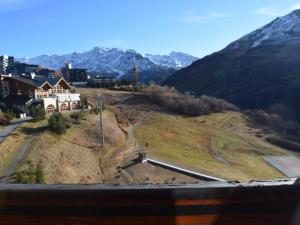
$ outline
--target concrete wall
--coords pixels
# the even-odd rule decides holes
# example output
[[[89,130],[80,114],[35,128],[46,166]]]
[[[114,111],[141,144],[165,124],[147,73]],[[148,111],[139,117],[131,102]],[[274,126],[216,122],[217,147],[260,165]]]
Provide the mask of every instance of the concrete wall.
[[[53,105],[57,111],[57,106],[58,108],[57,103],[57,102],[56,98],[43,98],[44,105],[44,109],[46,112],[46,110],[49,105]]]

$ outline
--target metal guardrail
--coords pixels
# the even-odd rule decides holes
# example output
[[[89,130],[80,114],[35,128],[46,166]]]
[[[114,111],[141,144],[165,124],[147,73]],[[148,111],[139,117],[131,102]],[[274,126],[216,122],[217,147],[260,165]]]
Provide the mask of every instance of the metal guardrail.
[[[167,163],[149,158],[150,157],[146,157],[145,163],[146,162],[159,166],[175,171],[183,174],[198,178],[203,179],[209,181],[226,181],[226,180],[212,176],[211,176],[193,171],[189,170]]]

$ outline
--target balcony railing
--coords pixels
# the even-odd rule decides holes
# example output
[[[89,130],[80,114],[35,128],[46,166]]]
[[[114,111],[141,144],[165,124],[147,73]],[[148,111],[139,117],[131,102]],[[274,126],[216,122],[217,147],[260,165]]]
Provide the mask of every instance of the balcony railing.
[[[22,225],[57,224],[55,225],[70,224],[81,225],[85,224],[94,225],[104,224],[109,225],[139,224],[154,225],[192,224],[239,225],[300,225],[300,183],[289,181],[285,182],[253,183],[246,184],[219,182],[209,182],[205,184],[181,185],[143,185],[121,186],[89,185],[0,185],[0,224]]]

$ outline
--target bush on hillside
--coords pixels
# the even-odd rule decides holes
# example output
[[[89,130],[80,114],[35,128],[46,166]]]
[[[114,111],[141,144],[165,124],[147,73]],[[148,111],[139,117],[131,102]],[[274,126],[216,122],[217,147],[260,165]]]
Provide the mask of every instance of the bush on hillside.
[[[44,173],[43,169],[43,165],[42,161],[41,161],[37,163],[35,171],[35,183],[37,184],[41,184],[45,183]]]
[[[55,113],[48,119],[49,129],[53,132],[60,135],[65,133],[67,128],[67,121],[65,117],[60,113]]]
[[[82,110],[78,112],[74,112],[70,115],[70,119],[71,118],[73,123],[80,124],[81,119],[82,120],[86,120],[86,116],[84,112]]]
[[[256,123],[263,126],[271,128],[271,129],[276,131],[279,133],[296,134],[300,133],[300,125],[297,123],[293,121],[287,120],[282,119],[282,117],[276,114],[271,114],[263,110],[248,110],[244,112],[247,115]]]
[[[16,172],[15,176],[14,177],[14,183],[31,184],[41,184],[45,183],[44,177],[43,166],[42,161],[41,161],[34,166],[34,164],[29,160],[26,161],[26,166],[24,170]]]
[[[45,119],[45,114],[44,109],[42,105],[38,105],[36,106],[32,106],[29,111],[30,111],[30,114],[33,118],[34,123],[35,122]]]
[[[166,86],[159,86],[152,83],[149,87],[145,88],[143,92],[147,95],[150,101],[163,107],[174,113],[183,114],[188,116],[192,116],[207,115],[212,113],[230,111],[239,111],[238,107],[224,100],[206,96],[196,97],[186,94],[182,94],[178,92],[175,88]]]

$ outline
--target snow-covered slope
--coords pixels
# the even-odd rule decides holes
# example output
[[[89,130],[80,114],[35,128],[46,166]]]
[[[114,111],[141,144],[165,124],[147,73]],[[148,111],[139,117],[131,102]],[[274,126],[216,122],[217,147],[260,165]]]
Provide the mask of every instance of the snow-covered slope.
[[[254,31],[229,45],[225,50],[231,50],[239,48],[243,48],[256,47],[263,45],[280,44],[284,42],[291,41],[295,41],[300,40],[300,10],[296,10],[291,13],[285,16],[276,19],[270,23],[266,25],[261,28]]]
[[[143,55],[133,50],[125,50],[113,48],[96,47],[89,51],[81,53],[75,52],[71,54],[61,55],[44,55],[31,58],[22,59],[20,60],[29,63],[42,65],[42,66],[54,69],[60,69],[67,62],[71,62],[75,68],[83,68],[87,69],[91,72],[95,72],[105,74],[112,74],[116,76],[120,76],[128,74],[132,68],[133,64],[135,58],[140,73],[146,72],[147,76],[151,76],[152,71],[156,73],[158,72],[164,76],[164,70],[165,72],[165,77],[171,75],[174,71],[190,65],[194,61],[198,58],[182,53],[177,53],[173,52],[168,55],[151,55],[149,54]],[[153,80],[157,81],[157,78],[153,79],[149,77],[145,80]]]

